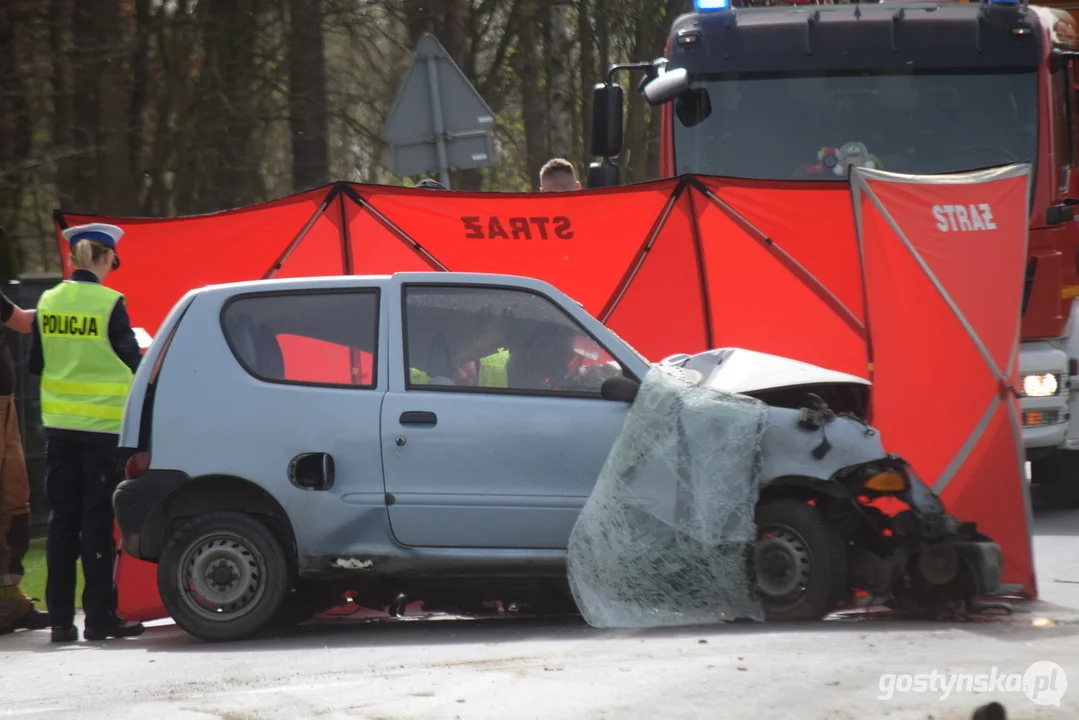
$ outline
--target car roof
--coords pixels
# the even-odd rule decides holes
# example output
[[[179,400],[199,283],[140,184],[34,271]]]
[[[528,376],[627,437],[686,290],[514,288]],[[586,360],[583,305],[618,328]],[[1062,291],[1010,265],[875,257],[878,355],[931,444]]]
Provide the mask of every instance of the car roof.
[[[284,291],[348,289],[362,287],[372,287],[387,288],[396,281],[411,283],[463,284],[486,285],[507,285],[545,291],[555,289],[546,282],[532,278],[508,274],[435,271],[421,271],[374,275],[343,275],[264,279],[211,284],[195,290],[197,294],[231,296],[256,292],[260,293]]]

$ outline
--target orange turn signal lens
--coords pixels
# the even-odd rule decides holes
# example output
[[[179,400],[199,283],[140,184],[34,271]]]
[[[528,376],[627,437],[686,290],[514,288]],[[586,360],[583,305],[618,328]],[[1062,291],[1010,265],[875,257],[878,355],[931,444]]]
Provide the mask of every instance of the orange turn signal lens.
[[[906,489],[906,480],[899,474],[892,472],[884,472],[871,477],[864,485],[865,488],[881,492],[900,492]]]

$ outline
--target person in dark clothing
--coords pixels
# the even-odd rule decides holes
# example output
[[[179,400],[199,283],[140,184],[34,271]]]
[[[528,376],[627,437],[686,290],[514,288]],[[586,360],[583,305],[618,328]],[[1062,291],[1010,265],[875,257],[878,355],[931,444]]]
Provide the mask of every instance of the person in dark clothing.
[[[76,564],[81,559],[85,580],[82,605],[85,612],[84,639],[91,640],[136,636],[145,630],[141,623],[125,622],[118,617],[114,571],[116,556],[112,495],[121,478],[118,440],[128,388],[142,357],[120,293],[101,284],[110,271],[119,267],[116,244],[124,232],[116,226],[96,223],[64,230],[74,270],[70,279],[45,292],[38,303],[29,361],[29,372],[41,376],[41,411],[46,433],[46,495],[51,509],[46,550],[48,573],[46,600],[50,611],[53,642],[75,642],[79,636],[74,624]]]
[[[49,615],[35,609],[32,601],[19,586],[25,571],[22,562],[29,546],[30,524],[30,487],[19,428],[14,395],[16,382],[14,361],[5,341],[0,336],[0,635],[24,629],[32,631],[49,627]],[[18,307],[0,291],[0,324],[22,333],[30,333],[35,311],[26,311]]]

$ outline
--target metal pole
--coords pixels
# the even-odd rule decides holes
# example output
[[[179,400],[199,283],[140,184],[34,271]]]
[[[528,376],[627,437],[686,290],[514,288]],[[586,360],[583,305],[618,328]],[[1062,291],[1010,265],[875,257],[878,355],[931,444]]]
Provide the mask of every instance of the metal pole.
[[[433,120],[441,182],[449,190],[450,185],[442,110],[437,71],[437,60],[434,56],[426,58],[426,65],[432,103]]]

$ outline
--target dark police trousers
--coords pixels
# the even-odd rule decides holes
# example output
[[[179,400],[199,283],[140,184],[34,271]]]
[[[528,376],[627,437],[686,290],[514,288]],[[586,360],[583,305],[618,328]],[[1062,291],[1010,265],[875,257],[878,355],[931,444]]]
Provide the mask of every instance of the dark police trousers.
[[[100,626],[115,622],[117,603],[114,575],[116,552],[113,532],[114,516],[111,497],[121,479],[117,435],[111,434],[46,428],[46,495],[50,508],[46,553],[48,571],[46,593],[46,601],[54,628],[72,625],[74,621],[77,561],[81,558],[84,576],[83,608],[87,626]]]

